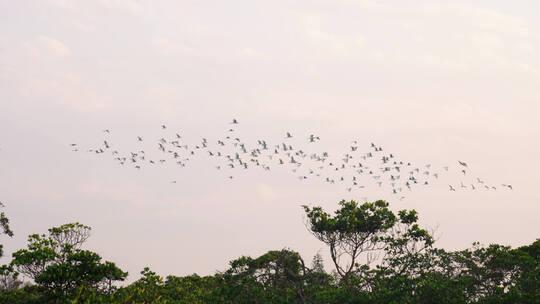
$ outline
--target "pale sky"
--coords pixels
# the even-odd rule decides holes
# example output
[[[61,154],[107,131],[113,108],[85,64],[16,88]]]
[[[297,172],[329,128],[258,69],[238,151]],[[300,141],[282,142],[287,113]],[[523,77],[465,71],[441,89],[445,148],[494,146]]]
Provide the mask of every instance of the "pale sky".
[[[468,248],[473,241],[519,246],[529,244],[539,237],[540,195],[537,184],[540,165],[540,26],[538,1],[234,1],[155,1],[115,0],[81,1],[60,0],[18,1],[0,0],[0,196],[16,236],[0,238],[6,251],[1,263],[8,263],[12,251],[25,247],[27,235],[75,220],[94,228],[87,247],[130,272],[130,282],[146,266],[162,275],[210,274],[227,268],[228,261],[243,255],[257,256],[271,250],[288,247],[299,252],[308,261],[320,250],[326,258],[327,248],[306,231],[301,204],[314,204],[333,211],[341,199],[387,199],[393,209],[417,209],[424,225],[438,228],[438,246],[451,250]],[[473,174],[495,185],[512,184],[514,191],[447,191],[451,178],[407,194],[402,201],[373,187],[349,192],[342,187],[313,180],[301,181],[287,170],[247,170],[230,180],[203,156],[182,169],[172,166],[143,170],[121,167],[109,158],[71,150],[70,142],[87,148],[102,144],[105,129],[110,129],[109,141],[127,151],[136,144],[136,136],[157,140],[162,135],[161,123],[193,143],[204,137],[214,140],[226,133],[233,117],[239,120],[239,137],[252,142],[262,138],[278,143],[289,130],[302,139],[313,133],[322,137],[317,148],[341,155],[355,139],[366,149],[372,141],[406,160],[442,167],[466,160]]]

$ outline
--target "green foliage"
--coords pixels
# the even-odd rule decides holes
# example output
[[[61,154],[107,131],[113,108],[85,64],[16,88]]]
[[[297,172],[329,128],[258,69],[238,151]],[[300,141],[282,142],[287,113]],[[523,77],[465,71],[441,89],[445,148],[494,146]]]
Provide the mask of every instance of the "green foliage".
[[[27,249],[22,249],[13,254],[13,262],[0,268],[0,293],[0,303],[113,303],[117,304],[228,303],[321,303],[540,303],[540,240],[515,249],[495,244],[484,246],[475,243],[471,248],[459,251],[448,251],[434,247],[434,240],[430,233],[418,225],[418,213],[414,210],[402,210],[395,213],[388,209],[388,204],[383,201],[361,204],[342,201],[338,210],[332,216],[319,207],[311,208],[304,206],[310,231],[319,239],[329,246],[337,275],[333,276],[326,273],[321,255],[317,253],[309,268],[297,252],[287,249],[269,251],[258,257],[243,256],[230,262],[228,269],[214,275],[201,277],[197,275],[161,277],[147,267],[142,270],[140,279],[127,286],[116,288],[111,283],[123,280],[127,275],[110,262],[102,262],[98,254],[79,248],[89,236],[90,227],[76,223],[50,229],[47,235],[30,235]],[[17,278],[17,271],[31,277],[36,284],[22,287]],[[348,264],[335,258],[339,255],[349,256]]]
[[[297,252],[284,249],[280,251],[270,251],[263,255],[255,259],[248,257],[242,257],[230,263],[231,268],[224,273],[224,278],[228,288],[227,296],[236,302],[241,303],[248,303],[253,299],[259,299],[265,303],[264,301],[278,303],[292,303],[294,298],[302,298],[304,294],[303,285],[303,279],[306,273],[304,263]]]
[[[48,235],[43,235],[34,234],[29,236],[27,249],[20,249],[14,253],[11,265],[15,270],[32,279],[47,297],[56,299],[74,296],[76,290],[85,287],[106,292],[112,291],[114,281],[123,281],[128,274],[118,268],[114,263],[101,261],[101,257],[96,253],[79,248],[89,236],[90,227],[77,223],[71,223],[49,229]]]
[[[11,237],[13,236],[13,231],[10,229],[9,224],[9,220],[3,211],[0,214],[0,234],[5,234]],[[0,257],[4,256],[3,255],[3,246],[4,245],[0,244]],[[4,204],[0,202],[0,208],[4,207]]]
[[[0,266],[0,290],[13,290],[17,289],[22,285],[22,281],[18,280],[18,273],[14,271],[13,267],[10,265],[4,265]]]
[[[36,286],[29,286],[31,285],[23,287],[25,288],[10,290],[0,290],[0,303],[13,304],[32,304],[51,303],[55,303],[50,300],[49,301],[43,293],[43,290]]]
[[[196,304],[209,303],[227,303],[221,294],[223,280],[220,275],[201,277],[195,274],[183,277],[171,276],[167,276],[165,280],[147,267],[141,271],[142,277],[138,280],[128,286],[118,289],[108,303],[192,303]]]
[[[385,250],[388,256],[387,261],[393,257],[416,249],[418,242],[423,242],[424,247],[433,245],[433,239],[426,230],[420,229],[416,223],[418,219],[417,213],[413,210],[409,211],[405,210],[399,211],[397,217],[388,207],[388,203],[381,200],[371,203],[367,202],[359,206],[355,201],[341,201],[339,204],[341,208],[335,211],[335,215],[331,216],[320,207],[313,207],[303,206],[308,220],[307,225],[315,237],[329,246],[331,257],[338,274],[346,285],[350,285],[349,281],[355,272],[364,272],[366,268],[357,262],[363,254],[367,265],[375,260],[377,251]],[[344,262],[343,257],[348,257]]]

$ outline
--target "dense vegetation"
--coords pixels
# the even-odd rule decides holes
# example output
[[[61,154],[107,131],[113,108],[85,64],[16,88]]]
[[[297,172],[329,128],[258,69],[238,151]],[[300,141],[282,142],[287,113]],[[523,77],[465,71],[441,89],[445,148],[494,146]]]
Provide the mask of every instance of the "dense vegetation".
[[[214,275],[201,277],[195,274],[183,277],[170,275],[164,279],[146,267],[141,273],[142,277],[132,284],[122,287],[114,283],[123,281],[128,275],[111,262],[103,261],[97,253],[82,249],[83,244],[90,234],[90,228],[76,222],[49,229],[48,233],[29,235],[27,248],[13,252],[11,263],[0,268],[0,303],[540,303],[540,269],[539,265],[540,239],[527,246],[515,248],[493,244],[486,247],[476,243],[469,249],[452,252],[435,247],[432,234],[419,226],[417,213],[413,210],[391,211],[385,201],[359,204],[353,201],[340,201],[338,210],[332,215],[317,207],[303,206],[306,216],[306,225],[315,237],[328,246],[334,270],[329,273],[325,271],[321,255],[316,255],[308,265],[298,253],[290,249],[272,250],[257,258],[243,256],[230,262],[229,269]],[[12,235],[7,217],[1,212],[0,223],[3,234]],[[22,284],[21,275],[31,279],[31,283]]]

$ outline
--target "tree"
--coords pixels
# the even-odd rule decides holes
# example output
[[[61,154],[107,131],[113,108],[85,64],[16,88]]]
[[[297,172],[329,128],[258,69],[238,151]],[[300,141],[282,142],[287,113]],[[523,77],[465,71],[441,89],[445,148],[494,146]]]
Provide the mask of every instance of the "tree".
[[[469,282],[466,292],[468,297],[471,301],[488,302],[500,301],[506,303],[537,303],[540,298],[540,263],[539,259],[540,249],[540,241],[536,240],[533,244],[515,249],[505,246],[494,244],[484,247],[475,242],[472,248],[453,253],[453,260],[457,267],[458,272],[455,276],[461,280]]]
[[[303,206],[307,217],[307,227],[315,237],[329,246],[330,254],[339,278],[351,291],[356,290],[357,295],[362,291],[368,291],[373,289],[376,281],[373,277],[380,276],[381,272],[399,274],[411,273],[410,268],[416,267],[415,257],[426,249],[433,245],[434,239],[425,229],[421,229],[417,224],[418,216],[416,210],[400,210],[396,216],[388,207],[388,202],[379,200],[372,203],[368,202],[360,205],[353,201],[343,201],[339,202],[340,207],[333,216],[324,211],[321,207],[313,207]],[[377,271],[371,268],[369,264],[378,260]]]
[[[59,298],[71,295],[74,291],[82,286],[101,291],[111,291],[113,281],[122,281],[128,275],[111,262],[101,262],[101,257],[96,253],[80,248],[90,235],[90,227],[77,223],[71,223],[56,227],[50,228],[47,234],[34,234],[29,236],[27,249],[21,249],[14,253],[11,264],[17,271],[30,278],[39,286],[43,288],[52,297]]]
[[[14,273],[13,268],[9,265],[2,265],[0,268],[0,290],[14,290],[20,287],[23,282],[17,279],[17,273]],[[0,234],[5,234],[12,238],[13,233],[9,226],[9,220],[3,211],[0,214],[0,226],[1,230]],[[4,245],[0,244],[0,257],[4,256],[3,255],[3,246]],[[0,208],[4,207],[4,204],[0,203]]]
[[[4,212],[2,211],[0,214],[0,227],[1,231],[0,234],[5,234],[12,238],[13,234],[13,233],[9,226],[9,220],[6,216]],[[0,244],[0,257],[4,256],[3,255],[3,246],[4,245]],[[5,206],[4,205],[1,201],[0,203],[0,208],[2,208]]]
[[[201,277],[196,274],[183,277],[168,275],[165,280],[147,267],[145,267],[141,273],[142,277],[140,279],[126,287],[120,288],[116,294],[115,303],[150,303],[154,304],[163,303],[191,303],[195,304],[212,303],[231,303],[226,301],[219,294],[223,280],[220,275],[209,276]]]
[[[312,270],[318,272],[322,273],[326,273],[325,269],[324,268],[324,262],[320,252],[317,252],[315,256],[313,257],[311,267]]]
[[[15,290],[19,288],[23,283],[22,281],[18,280],[18,274],[14,272],[13,267],[10,265],[4,265],[0,266],[0,290]]]
[[[365,254],[367,265],[373,260],[374,256],[370,254],[384,247],[382,235],[394,225],[397,219],[393,212],[387,208],[388,204],[385,201],[379,200],[373,203],[366,203],[359,205],[354,201],[345,201],[343,200],[338,203],[342,207],[335,212],[335,216],[331,216],[320,207],[309,208],[308,206],[303,206],[307,216],[307,227],[317,239],[329,246],[332,260],[338,273],[347,285],[351,273],[359,266],[357,262],[361,254]]]
[[[270,251],[263,255],[255,259],[244,256],[230,262],[231,268],[224,273],[224,278],[227,284],[233,288],[229,288],[228,298],[238,303],[249,303],[254,299],[261,299],[261,303],[305,303],[305,297],[303,280],[306,273],[306,268],[304,262],[298,253],[287,249],[278,251]]]
[[[162,299],[162,294],[163,278],[157,274],[155,272],[151,271],[149,267],[145,267],[140,273],[142,277],[127,288],[123,288],[122,292],[129,295],[127,298],[135,303],[153,303],[157,300]]]

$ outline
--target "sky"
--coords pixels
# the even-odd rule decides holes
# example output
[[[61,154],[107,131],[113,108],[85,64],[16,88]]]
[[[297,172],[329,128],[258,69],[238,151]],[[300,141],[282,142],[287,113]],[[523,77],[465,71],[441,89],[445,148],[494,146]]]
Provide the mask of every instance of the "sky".
[[[116,0],[77,1],[61,0],[12,1],[0,0],[0,195],[15,236],[0,238],[6,252],[0,263],[8,263],[11,252],[26,246],[27,235],[76,220],[93,228],[86,246],[129,272],[132,281],[146,265],[161,275],[211,274],[226,269],[229,261],[243,255],[258,256],[270,250],[292,248],[309,261],[318,251],[328,260],[327,248],[305,229],[302,204],[323,206],[328,212],[336,209],[340,200],[386,199],[394,210],[417,209],[422,225],[437,230],[438,246],[451,250],[468,248],[475,241],[516,246],[529,244],[539,237],[540,195],[538,184],[540,145],[540,24],[536,13],[540,8],[538,1],[377,1],[373,0],[295,1],[174,1]],[[361,149],[368,150],[371,141],[415,164],[458,167],[457,160],[466,161],[472,174],[500,187],[497,191],[448,191],[448,183],[459,185],[460,173],[403,195],[404,200],[371,186],[353,190],[315,180],[300,180],[287,169],[245,170],[228,179],[229,173],[215,170],[216,162],[198,155],[186,167],[166,166],[138,170],[119,165],[109,157],[85,152],[106,140],[127,152],[138,148],[137,136],[145,137],[145,149],[158,151],[149,142],[179,132],[186,142],[195,143],[204,137],[213,142],[226,135],[233,117],[238,120],[236,134],[248,143],[261,139],[281,143],[287,131],[294,134],[294,143],[341,156],[356,139]],[[322,139],[310,147],[305,138],[314,133]],[[513,191],[501,189],[503,183],[513,185]],[[70,143],[77,143],[81,151],[73,152]]]

